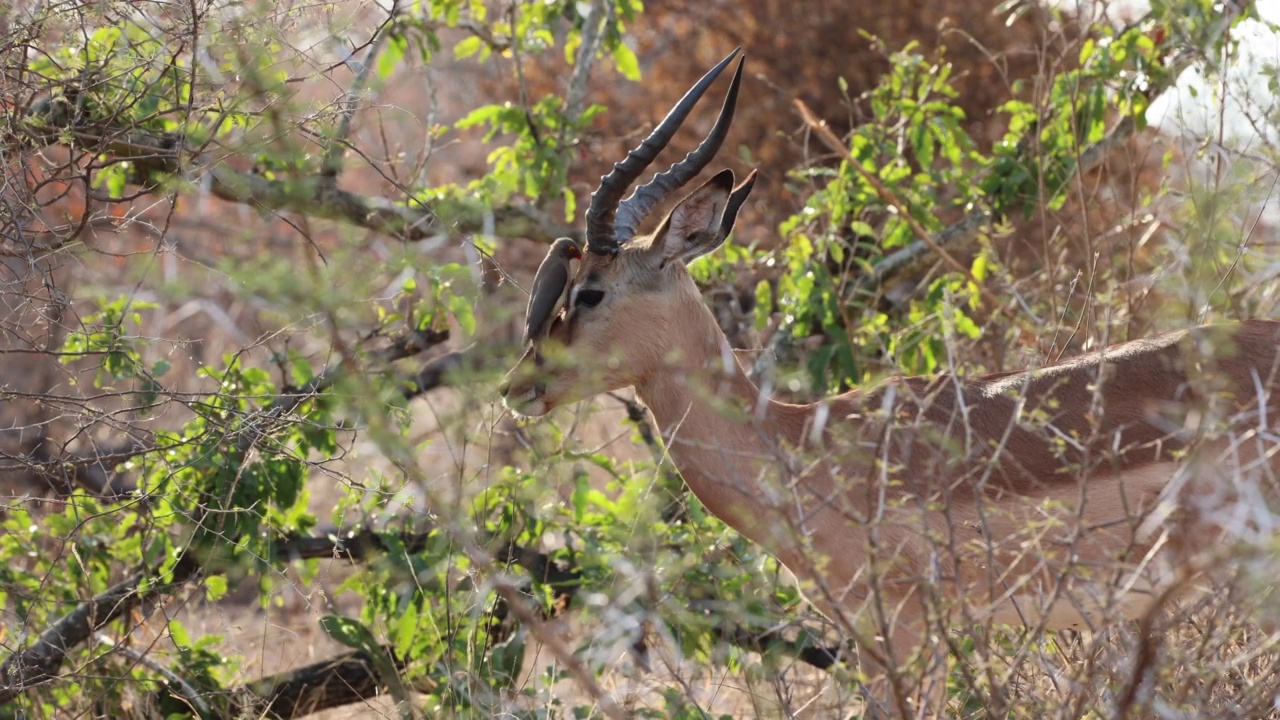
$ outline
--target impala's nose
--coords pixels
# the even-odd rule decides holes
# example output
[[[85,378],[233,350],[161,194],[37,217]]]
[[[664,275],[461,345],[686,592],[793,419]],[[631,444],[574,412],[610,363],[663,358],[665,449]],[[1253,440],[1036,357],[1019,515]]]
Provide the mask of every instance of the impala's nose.
[[[532,417],[544,415],[548,410],[543,397],[546,391],[545,384],[536,381],[531,383],[523,382],[513,385],[511,381],[505,381],[500,388],[504,405],[510,410],[521,416]]]

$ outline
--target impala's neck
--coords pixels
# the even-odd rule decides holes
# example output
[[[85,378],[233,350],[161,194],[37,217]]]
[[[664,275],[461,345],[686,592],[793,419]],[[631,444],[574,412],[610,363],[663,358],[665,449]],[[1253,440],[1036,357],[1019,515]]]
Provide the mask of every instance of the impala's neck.
[[[781,551],[776,539],[761,536],[760,520],[777,517],[782,495],[778,490],[784,449],[800,446],[812,408],[764,399],[737,361],[710,311],[699,301],[684,314],[676,343],[682,356],[636,386],[638,395],[651,411],[667,445],[669,455],[692,491],[714,515],[775,552]]]

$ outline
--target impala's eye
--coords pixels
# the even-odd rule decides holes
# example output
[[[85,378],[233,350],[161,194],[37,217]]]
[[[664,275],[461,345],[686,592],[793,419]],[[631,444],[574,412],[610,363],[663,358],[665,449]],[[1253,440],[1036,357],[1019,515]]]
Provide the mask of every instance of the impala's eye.
[[[604,296],[604,291],[597,289],[581,289],[576,296],[576,306],[585,307],[593,307],[599,304],[602,300]]]

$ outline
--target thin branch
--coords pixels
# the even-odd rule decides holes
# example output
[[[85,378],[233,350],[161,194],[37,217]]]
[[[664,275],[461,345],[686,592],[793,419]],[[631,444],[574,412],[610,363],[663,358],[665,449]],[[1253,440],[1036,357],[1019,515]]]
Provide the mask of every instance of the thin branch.
[[[683,519],[687,510],[686,494],[687,488],[683,480],[666,460],[666,452],[659,443],[645,408],[635,400],[611,392],[607,394],[623,405],[627,413],[627,419],[637,430],[650,453],[654,463],[659,472],[660,484],[669,496],[669,500],[659,513],[664,522],[671,523]]]
[[[596,0],[591,5],[588,13],[584,19],[579,50],[567,89],[565,105],[567,118],[576,119],[582,114],[587,94],[587,87],[600,45],[603,39],[603,26],[607,19],[606,4],[605,0]]]
[[[1004,305],[985,284],[978,281],[968,268],[948,253],[915,218],[908,206],[873,173],[869,171],[854,157],[847,144],[839,140],[824,121],[818,119],[801,99],[794,99],[794,103],[806,124],[829,148],[843,157],[847,165],[864,178],[884,201],[894,208],[921,242],[955,271],[963,276],[978,290],[985,302],[993,308],[1002,309]]]
[[[368,43],[368,49],[364,61],[360,64],[350,89],[344,95],[342,102],[343,107],[337,127],[323,158],[321,174],[326,177],[335,178],[341,169],[343,155],[351,130],[352,121],[359,104],[359,98],[367,83],[376,59],[388,35],[386,30],[396,19],[399,13],[399,2],[393,2],[386,20],[375,29],[372,37]]]
[[[77,487],[96,497],[112,501],[124,500],[137,492],[137,486],[116,472],[117,467],[130,460],[146,455],[166,452],[170,447],[136,441],[88,453],[61,453],[53,451],[51,439],[44,438],[27,453],[16,455],[0,454],[0,473],[25,473],[43,483],[58,497],[70,496]],[[450,331],[427,328],[403,333],[392,337],[388,346],[372,354],[374,364],[384,365],[420,354],[447,341]],[[262,419],[276,418],[293,410],[301,402],[330,389],[342,371],[339,366],[326,369],[304,387],[283,387],[273,403],[263,410]],[[427,363],[420,372],[408,381],[413,389],[412,397],[446,385],[444,374],[461,366],[460,353],[450,353]],[[149,502],[143,496],[141,502]]]
[[[855,292],[882,285],[931,254],[946,257],[944,248],[970,240],[992,221],[991,213],[985,208],[977,208],[964,218],[939,232],[936,236],[922,237],[885,257],[876,264],[872,273],[859,278],[852,286]],[[1197,47],[1186,48],[1167,61],[1167,69],[1159,83],[1153,83],[1143,94],[1148,98],[1154,98],[1170,89],[1184,71],[1197,59],[1203,56],[1204,49],[1218,42],[1230,27],[1231,23],[1244,9],[1238,5],[1228,2],[1221,17],[1210,27],[1202,44]],[[1081,152],[1072,173],[1062,181],[1070,182],[1079,175],[1088,173],[1100,166],[1109,154],[1137,133],[1137,124],[1133,117],[1124,117],[1098,142]]]
[[[16,462],[0,465],[0,472],[25,471],[40,479],[51,491],[60,496],[69,496],[77,486],[94,496],[111,500],[119,500],[130,496],[136,489],[135,485],[115,475],[115,468],[127,461],[163,449],[136,442],[87,454],[59,454],[51,451],[52,441],[45,437],[29,454],[17,457],[1,456]]]
[[[102,632],[94,633],[94,639],[133,662],[143,666],[165,678],[168,682],[181,690],[181,698],[195,706],[201,713],[202,717],[211,715],[211,709],[205,700],[200,696],[200,692],[184,678],[155,660],[145,653],[138,651],[118,641]]]
[[[503,53],[511,48],[511,41],[508,36],[495,34],[489,25],[472,19],[462,19],[454,23],[443,21],[418,21],[418,26],[425,30],[436,32],[458,29],[466,31],[477,38],[492,51],[496,53]]]
[[[85,642],[98,630],[132,611],[148,599],[166,594],[197,576],[200,568],[197,562],[188,555],[184,555],[173,568],[173,577],[167,584],[158,573],[150,571],[139,573],[81,604],[45,630],[33,644],[10,655],[0,666],[0,705],[11,701],[32,688],[56,679],[59,669],[69,653]]]
[[[601,686],[595,676],[561,640],[561,634],[550,630],[545,622],[534,613],[518,587],[505,577],[498,576],[493,578],[493,585],[498,595],[505,600],[509,608],[524,625],[530,633],[579,683],[596,701],[601,712],[607,717],[620,720],[626,717],[610,693]]]
[[[42,122],[16,123],[30,140],[44,144],[62,144],[67,138],[58,130],[69,130],[74,144],[113,156],[114,160],[133,162],[138,176],[135,180],[154,187],[179,174],[192,180],[208,176],[210,193],[221,200],[277,211],[287,211],[318,219],[331,220],[378,232],[406,241],[419,241],[450,232],[465,235],[482,231],[487,213],[492,213],[495,233],[507,237],[524,237],[548,244],[561,235],[581,239],[581,231],[558,223],[534,207],[515,203],[495,208],[468,198],[437,199],[428,207],[413,199],[404,204],[342,190],[322,175],[281,181],[235,170],[225,162],[199,162],[197,157],[184,169],[177,135],[94,124],[75,117],[62,100],[44,100],[33,106],[33,114]]]

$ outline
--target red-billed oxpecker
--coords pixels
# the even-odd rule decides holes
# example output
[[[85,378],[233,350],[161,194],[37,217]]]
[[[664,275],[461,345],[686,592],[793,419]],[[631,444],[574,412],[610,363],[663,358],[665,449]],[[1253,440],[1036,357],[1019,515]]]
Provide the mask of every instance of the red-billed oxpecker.
[[[581,260],[582,254],[580,248],[572,239],[563,237],[556,240],[551,246],[546,257],[540,265],[533,280],[526,315],[524,343],[536,342],[545,336],[569,286],[571,260]]]

